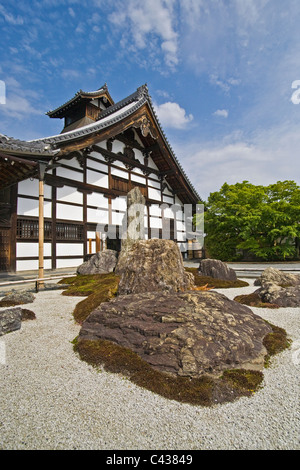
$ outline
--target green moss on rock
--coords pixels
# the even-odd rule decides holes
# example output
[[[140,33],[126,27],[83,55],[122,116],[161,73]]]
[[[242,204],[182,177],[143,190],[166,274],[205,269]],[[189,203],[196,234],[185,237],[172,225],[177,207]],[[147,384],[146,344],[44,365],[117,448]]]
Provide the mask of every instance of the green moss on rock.
[[[60,281],[60,284],[68,284],[69,287],[63,292],[63,295],[74,296],[85,296],[86,298],[77,304],[74,310],[73,315],[77,323],[81,324],[95,308],[99,306],[103,302],[107,302],[114,297],[117,293],[120,278],[113,273],[108,274],[86,275],[81,275],[71,278],[67,278]]]

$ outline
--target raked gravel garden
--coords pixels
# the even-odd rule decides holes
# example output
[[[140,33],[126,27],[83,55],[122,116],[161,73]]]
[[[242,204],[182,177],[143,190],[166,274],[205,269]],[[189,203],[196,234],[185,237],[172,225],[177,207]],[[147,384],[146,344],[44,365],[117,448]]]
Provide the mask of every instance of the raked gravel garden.
[[[83,298],[62,296],[62,290],[41,290],[29,308],[35,312],[36,319],[22,322],[21,329],[0,337],[0,450],[28,449],[33,450],[155,450],[298,450],[300,446],[300,421],[299,398],[300,370],[300,308],[283,308],[275,309],[251,307],[253,312],[275,325],[285,329],[292,342],[290,348],[273,357],[264,372],[263,386],[250,397],[243,397],[232,402],[206,407],[190,405],[167,399],[135,385],[122,375],[97,370],[85,362],[74,352],[73,341],[79,335],[80,327],[74,320],[72,313],[76,305]],[[231,299],[238,295],[254,292],[253,280],[247,279],[248,287],[217,290]]]

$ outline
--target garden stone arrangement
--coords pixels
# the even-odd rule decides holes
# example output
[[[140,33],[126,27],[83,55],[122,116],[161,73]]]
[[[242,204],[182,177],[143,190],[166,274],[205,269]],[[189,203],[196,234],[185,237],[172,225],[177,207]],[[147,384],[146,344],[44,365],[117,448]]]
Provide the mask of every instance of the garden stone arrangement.
[[[259,303],[263,306],[267,306],[269,304],[272,308],[289,307],[296,308],[300,306],[300,276],[293,274],[287,273],[271,267],[265,269],[260,277],[254,281],[254,285],[261,286],[249,296],[244,296],[242,303],[247,303],[247,305],[251,305],[250,301],[253,300],[253,306],[260,306]]]
[[[266,339],[273,333],[272,327],[247,306],[226,297],[206,285],[199,286],[195,276],[202,275],[204,279],[222,280],[226,283],[238,283],[235,272],[219,260],[203,260],[197,273],[185,269],[180,251],[175,241],[156,239],[145,240],[143,221],[139,215],[144,213],[144,199],[137,187],[127,195],[126,233],[122,241],[122,247],[113,273],[117,282],[117,291],[106,301],[98,302],[82,319],[80,332],[74,348],[83,360],[114,372],[121,372],[138,384],[176,400],[207,404],[214,396],[214,402],[231,400],[256,389],[262,381],[262,372],[268,352]],[[232,386],[232,372],[238,382],[243,378],[233,392]],[[139,211],[130,211],[136,203]],[[108,267],[105,276],[112,272]],[[84,309],[85,301],[79,305]]]
[[[83,359],[98,366],[109,364],[107,370],[124,373],[131,378],[137,376],[142,363],[144,367],[142,385],[149,389],[149,382],[165,381],[162,390],[169,380],[173,380],[172,385],[173,392],[179,387],[179,380],[185,380],[185,390],[176,396],[172,395],[168,396],[179,400],[193,402],[195,396],[185,397],[185,392],[193,389],[193,384],[200,380],[213,380],[210,384],[215,401],[229,401],[236,397],[227,382],[220,387],[218,380],[222,382],[228,373],[241,374],[246,385],[242,395],[256,388],[246,383],[251,374],[260,373],[258,383],[262,381],[262,372],[268,352],[264,341],[273,331],[271,326],[249,308],[213,290],[195,286],[193,275],[184,269],[182,257],[175,242],[168,240],[137,240],[129,249],[126,245],[126,256],[120,256],[121,264],[117,263],[115,272],[120,277],[117,295],[108,302],[103,302],[91,312],[82,324],[75,348]],[[159,374],[159,378],[149,378],[149,368]],[[123,365],[117,365],[120,357]],[[152,390],[157,391],[155,385]]]

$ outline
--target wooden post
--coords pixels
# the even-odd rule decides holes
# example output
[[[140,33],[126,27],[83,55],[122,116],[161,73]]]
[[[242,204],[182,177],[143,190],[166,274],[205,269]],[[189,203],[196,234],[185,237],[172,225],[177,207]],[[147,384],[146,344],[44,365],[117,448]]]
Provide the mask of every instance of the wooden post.
[[[38,275],[39,279],[43,279],[44,277],[44,183],[43,179],[40,179],[39,182],[39,271]],[[38,288],[43,287],[44,287],[44,282],[42,281],[38,283]]]
[[[93,239],[89,238],[89,254],[92,254],[92,240]]]
[[[98,232],[96,232],[96,252],[102,251],[101,250],[101,244],[100,233]]]
[[[38,276],[39,280],[44,278],[44,178],[46,169],[48,165],[47,163],[40,161],[39,164],[39,265]],[[44,282],[40,280],[37,284],[37,290],[42,287],[44,287]]]

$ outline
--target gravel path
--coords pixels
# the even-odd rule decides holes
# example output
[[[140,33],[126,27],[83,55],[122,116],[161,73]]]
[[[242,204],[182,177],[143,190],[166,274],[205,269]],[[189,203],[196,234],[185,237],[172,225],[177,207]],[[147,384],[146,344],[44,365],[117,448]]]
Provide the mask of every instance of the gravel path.
[[[81,298],[64,297],[56,290],[40,292],[33,304],[25,306],[36,312],[37,320],[23,322],[21,330],[0,337],[0,411],[0,449],[65,450],[74,449],[91,450],[156,450],[233,450],[276,450],[299,450],[300,318],[300,308],[272,310],[252,309],[260,316],[285,329],[294,341],[293,347],[274,358],[269,369],[264,370],[265,387],[250,398],[243,398],[233,403],[219,405],[209,408],[192,406],[170,401],[137,387],[121,376],[97,371],[82,361],[74,354],[71,342],[79,333],[79,326],[74,323],[71,313],[75,305]],[[247,288],[219,291],[232,298],[238,293],[253,292],[253,285]]]

